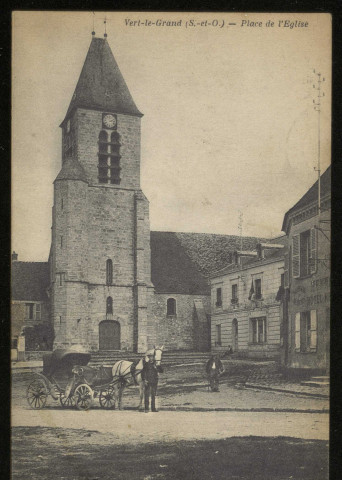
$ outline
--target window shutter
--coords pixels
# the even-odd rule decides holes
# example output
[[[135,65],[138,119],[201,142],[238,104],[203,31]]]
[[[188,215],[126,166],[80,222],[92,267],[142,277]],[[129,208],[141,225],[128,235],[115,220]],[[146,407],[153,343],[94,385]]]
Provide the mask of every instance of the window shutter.
[[[288,288],[289,286],[289,255],[287,252],[284,256],[284,288]]]
[[[301,315],[299,311],[295,316],[295,349],[296,351],[300,351],[300,321]]]
[[[310,349],[312,350],[316,350],[317,348],[317,311],[313,309],[310,313]]]
[[[298,278],[300,275],[300,236],[298,235],[294,235],[292,239],[292,274],[294,278]]]
[[[249,342],[252,343],[253,341],[253,319],[250,319],[249,322]]]
[[[310,270],[310,274],[314,274],[316,272],[317,268],[317,241],[316,243],[317,236],[317,232],[315,228],[312,228],[310,234],[310,262],[309,266]]]

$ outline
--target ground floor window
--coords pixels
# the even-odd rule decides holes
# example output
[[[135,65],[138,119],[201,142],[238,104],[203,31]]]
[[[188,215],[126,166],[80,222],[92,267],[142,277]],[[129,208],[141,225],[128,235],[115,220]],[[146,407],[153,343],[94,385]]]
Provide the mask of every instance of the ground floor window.
[[[255,318],[251,318],[250,321],[250,341],[251,343],[260,344],[266,343],[267,339],[266,326],[266,317],[259,317]]]
[[[215,345],[217,346],[221,346],[221,324],[217,325],[216,326],[216,330]]]
[[[295,315],[295,350],[298,352],[315,352],[317,348],[317,313],[315,309],[310,311],[298,312]]]

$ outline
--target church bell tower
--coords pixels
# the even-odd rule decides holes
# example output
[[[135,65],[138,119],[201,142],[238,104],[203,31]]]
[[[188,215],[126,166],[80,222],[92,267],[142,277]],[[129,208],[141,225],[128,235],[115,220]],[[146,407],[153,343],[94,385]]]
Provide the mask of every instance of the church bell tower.
[[[86,349],[142,351],[147,350],[147,314],[153,289],[151,282],[149,204],[140,187],[140,127],[142,115],[135,104],[106,39],[93,37],[76,87],[62,125],[62,160],[61,169],[54,183],[54,198],[50,260],[51,268],[51,293],[52,311],[55,334],[55,347],[69,347],[81,343]]]

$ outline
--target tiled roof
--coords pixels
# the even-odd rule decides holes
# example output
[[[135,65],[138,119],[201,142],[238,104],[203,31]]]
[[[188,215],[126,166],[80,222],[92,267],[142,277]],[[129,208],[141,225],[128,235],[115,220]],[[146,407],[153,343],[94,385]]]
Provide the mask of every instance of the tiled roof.
[[[207,278],[210,273],[230,263],[233,251],[240,248],[240,236],[193,233],[161,232],[151,231],[151,267],[152,281],[158,293],[173,293],[186,294],[209,295],[210,290]],[[47,300],[46,291],[49,284],[49,272],[48,263],[40,262],[12,262],[12,300],[27,300],[38,301]],[[257,243],[267,240],[253,237],[243,237],[243,250],[255,250]]]
[[[312,186],[301,198],[294,206],[285,213],[284,219],[282,227],[282,231],[286,231],[286,226],[288,219],[289,215],[293,212],[302,208],[314,202],[318,202],[318,180]],[[331,192],[331,166],[329,166],[325,172],[321,176],[320,182],[321,190],[321,197],[323,197],[327,194]]]
[[[232,263],[216,270],[212,272],[212,277],[224,275],[226,273],[230,273],[235,271],[239,271],[241,268],[245,268],[260,265],[264,262],[268,262],[270,260],[278,261],[284,259],[284,248],[274,249],[270,249],[264,248],[264,258],[259,258],[256,256],[250,257],[252,256],[241,257],[239,265]],[[287,235],[283,235],[272,239],[265,240],[260,240],[261,243],[277,244],[286,246],[287,242]],[[256,247],[249,249],[257,253]],[[249,250],[248,248],[243,250]]]
[[[240,248],[240,236],[193,233],[161,232],[151,231],[151,258],[152,280],[157,292],[192,294],[203,294],[208,295],[210,291],[207,278],[210,273],[230,263],[233,251]],[[253,237],[243,237],[243,249],[255,250],[256,244],[265,240]]]
[[[84,108],[98,109],[120,113],[142,116],[135,104],[106,39],[93,37],[84,64],[73,96],[66,115],[66,119],[72,110],[77,107]]]
[[[49,264],[46,262],[17,262],[12,263],[11,277],[12,291],[12,300],[33,301],[47,301],[47,295],[46,290],[49,285]]]
[[[62,180],[79,180],[87,183],[87,178],[83,167],[74,157],[68,157],[64,162],[60,171],[55,180],[55,181]]]

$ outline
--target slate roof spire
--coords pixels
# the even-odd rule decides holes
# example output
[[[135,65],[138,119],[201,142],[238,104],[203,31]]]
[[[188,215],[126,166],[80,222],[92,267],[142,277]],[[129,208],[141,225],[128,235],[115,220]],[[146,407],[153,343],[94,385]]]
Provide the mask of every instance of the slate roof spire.
[[[98,38],[93,35],[89,49],[73,96],[68,109],[65,119],[68,118],[72,110],[77,107],[110,111],[114,113],[122,113],[131,115],[142,116],[142,114],[137,108],[110,48],[106,38]]]
[[[79,163],[77,159],[72,157],[68,157],[64,162],[60,171],[55,180],[55,182],[61,180],[78,180],[83,182],[88,183],[88,182],[83,166]]]

